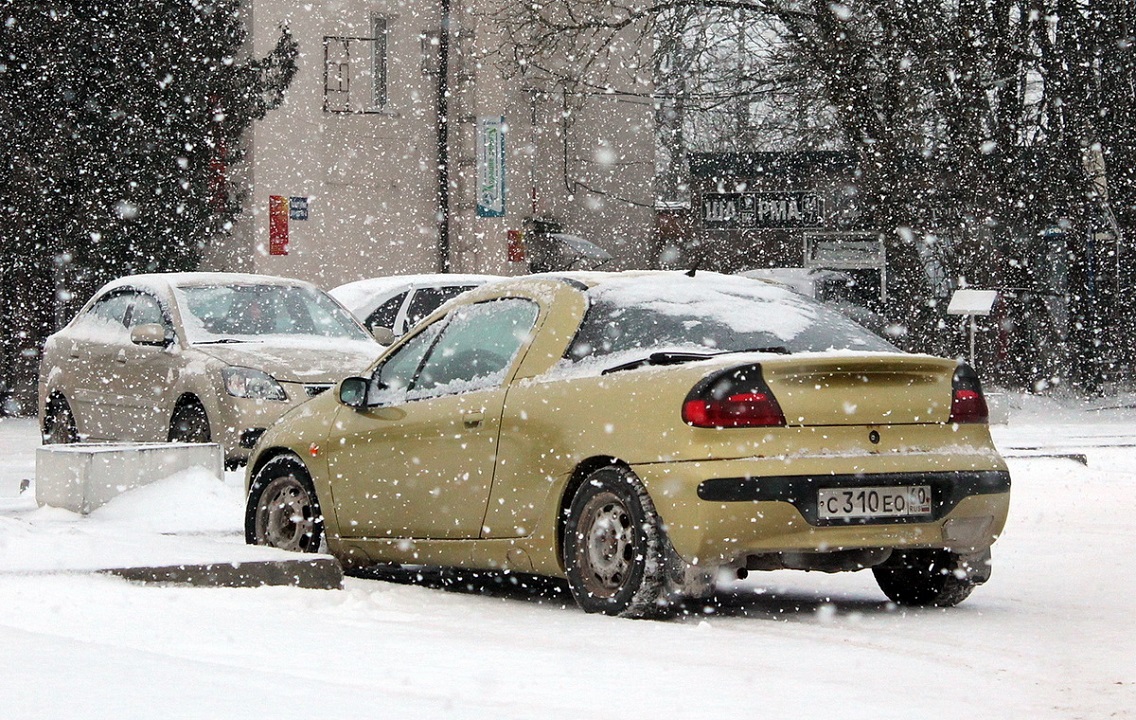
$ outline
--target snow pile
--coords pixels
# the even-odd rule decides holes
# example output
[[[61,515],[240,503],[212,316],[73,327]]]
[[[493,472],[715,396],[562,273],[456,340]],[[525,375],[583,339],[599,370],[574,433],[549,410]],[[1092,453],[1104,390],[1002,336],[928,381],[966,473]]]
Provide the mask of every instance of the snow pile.
[[[97,521],[128,526],[135,531],[164,534],[231,533],[239,531],[243,526],[243,494],[240,488],[228,483],[219,482],[211,473],[203,468],[191,468],[120,495],[91,513],[91,518]]]

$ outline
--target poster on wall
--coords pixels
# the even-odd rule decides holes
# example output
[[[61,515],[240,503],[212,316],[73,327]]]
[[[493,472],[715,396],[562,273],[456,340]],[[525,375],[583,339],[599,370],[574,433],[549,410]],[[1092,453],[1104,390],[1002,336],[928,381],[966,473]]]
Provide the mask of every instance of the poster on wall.
[[[289,254],[288,245],[290,241],[289,220],[305,221],[309,218],[308,197],[271,195],[269,199],[269,254],[275,256],[285,256]]]
[[[477,217],[503,217],[505,212],[505,119],[502,115],[477,118]]]
[[[274,195],[269,197],[269,255],[280,256],[288,255],[290,202],[289,197]]]

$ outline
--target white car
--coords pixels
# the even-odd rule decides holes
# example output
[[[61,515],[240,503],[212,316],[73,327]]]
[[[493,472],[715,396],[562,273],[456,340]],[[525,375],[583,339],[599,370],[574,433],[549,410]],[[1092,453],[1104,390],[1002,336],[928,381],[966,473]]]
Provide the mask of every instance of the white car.
[[[45,341],[39,381],[39,415],[45,442],[108,441],[220,442],[230,467],[242,463],[264,430],[289,409],[325,390],[343,377],[364,370],[383,349],[345,309],[312,284],[296,280],[255,275],[211,273],[170,273],[124,277],[101,288],[68,325]]]
[[[348,283],[332,289],[329,294],[345,306],[369,329],[380,337],[390,331],[387,341],[401,337],[411,327],[450,299],[468,290],[501,278],[493,275],[459,274],[439,274],[428,274],[377,277]]]

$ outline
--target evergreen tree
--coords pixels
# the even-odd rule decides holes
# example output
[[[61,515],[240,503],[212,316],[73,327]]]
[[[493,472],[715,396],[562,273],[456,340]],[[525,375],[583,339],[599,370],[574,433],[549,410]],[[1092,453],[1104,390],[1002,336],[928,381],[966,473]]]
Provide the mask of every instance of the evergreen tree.
[[[34,368],[41,341],[104,281],[130,273],[194,269],[207,243],[230,230],[241,200],[230,171],[241,161],[242,136],[255,120],[277,105],[296,70],[296,43],[284,28],[275,49],[265,58],[249,58],[240,0],[3,0],[0,4],[0,125],[8,134],[0,149],[0,288],[0,379],[26,401],[35,382]]]

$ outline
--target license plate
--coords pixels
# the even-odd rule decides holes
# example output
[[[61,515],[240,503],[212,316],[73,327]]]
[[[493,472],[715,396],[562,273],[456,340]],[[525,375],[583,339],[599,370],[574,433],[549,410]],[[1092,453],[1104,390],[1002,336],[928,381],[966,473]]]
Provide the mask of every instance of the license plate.
[[[818,489],[818,518],[823,519],[848,519],[901,517],[930,515],[932,496],[930,487],[926,485],[912,486],[836,488]]]

